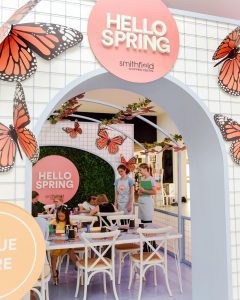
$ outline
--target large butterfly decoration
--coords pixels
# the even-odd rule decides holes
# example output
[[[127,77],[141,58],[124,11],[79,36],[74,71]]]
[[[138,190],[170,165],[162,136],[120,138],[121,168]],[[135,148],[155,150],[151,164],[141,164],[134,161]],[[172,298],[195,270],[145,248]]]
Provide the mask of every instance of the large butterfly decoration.
[[[133,172],[135,168],[135,164],[137,163],[137,157],[135,156],[133,156],[130,160],[126,161],[125,157],[123,155],[120,156],[121,162],[130,172]]]
[[[240,26],[239,26],[229,34],[222,42],[217,49],[213,56],[213,60],[217,60],[221,59],[215,66],[219,65],[220,63],[224,62],[220,71],[219,78],[218,82],[221,88],[226,92],[232,95],[239,96],[240,94]]]
[[[66,132],[71,138],[75,138],[80,134],[82,134],[82,129],[81,129],[79,124],[77,120],[75,120],[74,124],[74,128],[67,127],[62,128],[62,130]]]
[[[119,150],[119,146],[122,145],[126,138],[127,137],[117,136],[110,138],[106,129],[107,128],[99,128],[98,130],[98,134],[99,138],[96,139],[96,145],[99,150],[101,150],[105,148],[107,148],[109,153],[112,154],[116,154]]]
[[[16,154],[16,149],[18,149],[21,158],[23,158],[21,151],[21,149],[32,163],[34,163],[38,160],[39,154],[39,148],[36,139],[31,131],[25,127],[30,124],[30,119],[26,103],[25,98],[24,92],[21,84],[17,83],[14,97],[13,110],[13,124],[8,127],[0,123],[0,172],[7,172],[14,166]]]
[[[219,128],[225,141],[229,141],[233,143],[231,143],[230,152],[231,156],[235,163],[236,163],[240,165],[240,124],[232,119],[220,114],[215,114],[214,117],[215,122]]]
[[[0,79],[7,81],[22,81],[30,77],[37,70],[37,61],[33,51],[43,58],[49,60],[57,56],[69,48],[81,42],[83,37],[81,32],[65,26],[53,24],[41,23],[27,23],[16,25],[40,0],[32,0],[29,1],[15,12],[0,28]]]

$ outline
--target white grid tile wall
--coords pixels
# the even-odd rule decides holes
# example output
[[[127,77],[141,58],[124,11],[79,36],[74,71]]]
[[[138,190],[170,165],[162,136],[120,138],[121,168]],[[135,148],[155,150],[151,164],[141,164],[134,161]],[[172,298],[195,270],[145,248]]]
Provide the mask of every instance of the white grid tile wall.
[[[110,154],[107,149],[99,150],[96,146],[96,140],[98,137],[97,133],[98,131],[98,124],[94,123],[86,122],[79,122],[80,126],[82,129],[82,134],[73,139],[67,133],[62,130],[63,127],[68,127],[73,128],[74,122],[68,121],[61,121],[54,125],[52,125],[47,121],[42,128],[41,133],[38,140],[40,145],[43,146],[57,145],[59,146],[72,147],[87,151],[96,155],[107,161],[114,169],[116,171],[118,165],[121,163],[120,158],[120,153],[128,160],[134,155],[133,151],[134,147],[133,142],[130,138],[134,138],[134,126],[131,124],[124,124],[114,125],[113,127],[120,130],[130,137],[125,140],[123,144],[119,148],[119,152],[115,155]],[[108,133],[110,138],[119,135],[124,136],[116,130],[109,130]]]
[[[46,105],[61,88],[82,74],[96,69],[101,66],[96,61],[89,47],[87,36],[87,20],[95,1],[89,0],[42,0],[36,7],[22,22],[34,21],[50,22],[71,26],[82,31],[84,38],[82,44],[70,49],[51,62],[47,62],[38,57],[38,69],[35,75],[23,83],[27,101],[32,120],[31,128],[36,123]],[[182,16],[178,14],[175,17],[180,33],[181,47],[178,60],[171,74],[191,88],[209,108],[212,113],[218,112],[232,116],[235,120],[240,121],[240,98],[225,94],[217,85],[217,79],[219,68],[213,68],[212,56],[217,46],[222,40],[235,26],[226,23],[186,16]],[[229,157],[230,216],[231,228],[231,236],[233,292],[234,299],[240,299],[240,178],[240,168],[234,165]],[[14,202],[24,207],[25,161],[20,159],[17,153],[16,167],[7,174],[0,174],[0,199]],[[12,124],[12,116],[11,105],[13,97],[15,84],[0,81],[0,121],[6,124]],[[26,2],[25,0],[0,0],[0,23],[4,22],[14,11],[18,7]]]

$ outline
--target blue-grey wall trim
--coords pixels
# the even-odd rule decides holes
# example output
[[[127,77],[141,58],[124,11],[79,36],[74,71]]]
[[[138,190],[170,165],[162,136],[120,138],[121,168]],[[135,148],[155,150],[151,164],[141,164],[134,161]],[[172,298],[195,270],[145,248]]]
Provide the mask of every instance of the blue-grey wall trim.
[[[179,81],[169,76],[150,83],[138,84],[124,81],[110,74],[102,68],[82,76],[65,87],[53,98],[40,117],[34,132],[38,135],[46,119],[54,110],[56,106],[73,97],[83,92],[100,89],[122,89],[137,93],[149,98],[164,109],[174,121],[183,136],[187,146],[190,163],[191,183],[191,198],[192,236],[192,260],[193,264],[192,281],[193,289],[192,300],[232,300],[232,295],[230,250],[229,201],[227,167],[226,154],[223,141],[210,113],[202,101],[198,99],[197,95]]]

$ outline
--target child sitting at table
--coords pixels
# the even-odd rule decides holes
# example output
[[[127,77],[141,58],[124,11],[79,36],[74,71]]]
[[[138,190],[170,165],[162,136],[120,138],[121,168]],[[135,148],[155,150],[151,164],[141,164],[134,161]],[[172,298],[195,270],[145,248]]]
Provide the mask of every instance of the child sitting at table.
[[[65,233],[65,226],[68,225],[73,225],[73,224],[70,220],[69,212],[68,208],[64,205],[63,205],[57,208],[56,216],[56,219],[50,222],[50,224],[56,225],[56,232],[60,232]],[[58,285],[58,280],[59,282],[58,275],[58,270],[56,270],[57,258],[60,256],[62,256],[67,253],[70,257],[71,261],[75,264],[76,264],[77,258],[76,254],[74,253],[74,249],[60,249],[58,250],[52,250],[51,253],[51,260],[52,270],[54,282],[55,285]]]
[[[97,204],[97,197],[95,196],[89,196],[86,201],[85,201],[77,206],[79,206],[79,209],[80,213],[86,212],[90,212],[91,210],[95,209],[95,208]]]
[[[67,206],[63,204],[64,198],[64,196],[62,195],[52,195],[53,203],[52,205],[48,205],[44,206],[46,207],[45,209],[48,214],[55,214],[58,208],[59,207],[63,205],[65,206]]]
[[[100,212],[101,213],[112,213],[116,211],[116,210],[115,206],[111,203],[109,201],[106,195],[104,194],[100,194],[99,196],[98,194],[96,201],[97,201],[97,205],[94,209],[90,211],[89,215],[91,216],[95,215]],[[105,222],[106,223],[110,225],[110,224],[106,217],[103,217],[103,218]]]

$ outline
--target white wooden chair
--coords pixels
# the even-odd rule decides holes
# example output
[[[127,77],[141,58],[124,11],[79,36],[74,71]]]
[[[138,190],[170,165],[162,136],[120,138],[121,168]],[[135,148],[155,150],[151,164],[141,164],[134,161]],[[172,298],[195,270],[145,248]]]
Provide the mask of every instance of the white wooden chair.
[[[49,205],[44,205],[44,210],[49,214],[52,209],[55,208],[55,204],[47,204]]]
[[[94,223],[98,221],[98,218],[95,216],[89,216],[83,215],[79,214],[81,215],[72,215],[70,216],[70,220],[77,223],[82,225],[82,223],[90,223],[91,228],[92,227]],[[82,259],[84,255],[84,248],[76,248],[74,252],[80,258],[78,259]],[[70,259],[68,254],[65,254],[65,255],[67,258],[65,269],[65,274],[68,273],[69,263],[69,261]],[[60,274],[61,265],[59,268],[59,272]],[[64,257],[63,255],[62,259],[62,261]]]
[[[155,286],[157,285],[156,266],[160,267],[163,271],[168,292],[171,297],[172,293],[169,286],[168,276],[167,261],[167,238],[164,238],[172,231],[172,227],[164,227],[166,228],[150,229],[145,229],[139,228],[138,232],[140,236],[140,253],[136,254],[131,254],[130,257],[131,264],[129,282],[128,289],[130,289],[132,283],[133,277],[136,271],[139,270],[140,276],[140,283],[138,297],[137,299],[140,300],[142,291],[142,282],[146,272],[150,267],[154,267],[154,282]],[[145,243],[146,243],[151,252],[143,252],[143,248]],[[155,249],[150,241],[158,241],[157,247]],[[158,250],[163,249],[163,253]]]
[[[48,284],[50,280],[51,276],[51,272],[49,264],[45,264],[40,277],[38,280],[31,289],[35,294],[37,294],[39,299],[42,300],[49,300],[49,288]]]
[[[108,228],[109,224],[106,220],[108,216],[124,215],[123,214],[125,213],[122,211],[117,211],[115,212],[108,212],[104,213],[102,212],[98,212],[97,215],[99,217],[100,227],[105,226],[107,226]]]
[[[115,283],[115,243],[120,231],[116,230],[111,232],[101,233],[82,233],[80,238],[84,241],[85,247],[85,255],[84,259],[79,260],[76,264],[78,268],[76,289],[75,296],[76,298],[78,295],[81,275],[83,272],[84,278],[84,293],[83,300],[86,300],[87,296],[87,288],[89,284],[91,279],[95,274],[99,273],[103,273],[104,292],[107,293],[106,286],[106,275],[107,273],[112,281],[113,290],[114,294],[116,300],[118,300]],[[95,253],[97,257],[91,258],[88,257],[89,250]],[[111,259],[104,256],[111,249]]]
[[[132,253],[138,252],[140,248],[140,245],[135,243],[130,243],[128,244],[119,244],[115,246],[116,252],[116,253],[118,256],[119,261],[118,280],[118,284],[122,283],[121,282],[122,264],[123,264],[126,257]],[[109,221],[111,226],[121,226],[121,220],[124,220],[127,226],[128,225],[129,227],[130,220],[136,220],[136,215],[117,215],[113,216],[108,216],[107,218]]]

